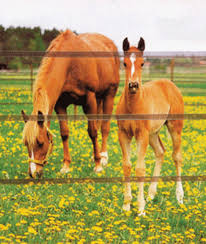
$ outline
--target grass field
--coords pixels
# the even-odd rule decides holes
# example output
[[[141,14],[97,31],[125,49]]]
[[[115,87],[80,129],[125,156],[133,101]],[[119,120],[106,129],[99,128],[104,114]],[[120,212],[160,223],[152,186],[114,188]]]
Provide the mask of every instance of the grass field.
[[[146,204],[146,216],[139,217],[136,204],[137,184],[132,184],[133,199],[131,212],[122,212],[123,196],[123,185],[110,183],[61,185],[57,184],[0,185],[0,243],[18,242],[23,243],[39,243],[43,242],[52,243],[144,243],[206,243],[206,182],[182,182],[185,194],[183,205],[179,206],[176,200],[174,182],[160,182],[158,186],[158,193],[153,201]],[[109,163],[102,173],[97,175],[93,172],[94,164],[92,160],[92,146],[87,131],[87,121],[68,122],[70,129],[70,150],[72,158],[71,171],[67,176],[62,176],[59,172],[62,165],[63,152],[59,130],[58,121],[52,121],[51,128],[56,135],[54,143],[54,150],[44,171],[44,178],[79,177],[112,177],[123,176],[121,151],[118,142],[116,121],[111,121],[111,129],[108,142]],[[28,178],[27,171],[28,166],[26,149],[22,143],[22,132],[24,124],[22,121],[0,121],[0,179],[23,179]],[[206,175],[206,120],[185,120],[182,141],[183,160],[182,175]],[[28,115],[32,110],[32,100],[29,81],[25,82],[24,77],[20,77],[18,81],[13,81],[13,77],[9,77],[13,83],[8,83],[0,74],[0,115],[11,114],[19,114],[23,108]],[[187,80],[188,84],[180,81],[176,83],[183,91],[185,104],[190,104],[185,107],[185,113],[205,113],[205,107],[199,104],[206,104],[206,81],[206,75],[198,74],[202,77],[200,83],[196,82],[197,76],[179,74],[183,81]],[[167,137],[165,127],[161,132],[161,137],[166,149],[165,159],[162,169],[162,176],[168,176],[175,175],[175,167],[171,157],[172,151],[171,140]],[[146,156],[146,175],[151,177],[154,167],[154,154],[149,147]],[[132,149],[133,177],[136,160],[135,146],[133,141]],[[115,100],[115,109],[121,93],[123,84],[122,82]],[[145,80],[158,77],[158,73],[152,77],[144,76]],[[147,197],[148,183],[145,183],[145,197]],[[68,110],[73,113],[72,105]],[[82,113],[80,106],[77,113]]]

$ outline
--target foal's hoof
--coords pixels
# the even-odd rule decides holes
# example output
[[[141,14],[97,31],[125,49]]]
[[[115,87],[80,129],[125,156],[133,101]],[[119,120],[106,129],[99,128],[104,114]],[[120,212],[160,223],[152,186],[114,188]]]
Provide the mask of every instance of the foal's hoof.
[[[94,169],[94,172],[97,173],[101,172],[103,169],[101,165],[96,165]]]
[[[126,203],[128,204],[123,204],[122,209],[125,211],[130,211],[130,203]]]
[[[148,202],[152,201],[154,198],[156,194],[155,192],[150,192],[149,191],[148,196],[146,200]]]
[[[147,214],[143,211],[140,211],[138,215],[139,216],[145,216]]]
[[[70,168],[68,166],[64,165],[63,164],[62,170],[61,168],[60,173],[65,174],[70,172]]]
[[[106,166],[108,163],[108,153],[106,152],[101,152],[100,154],[101,158],[100,162],[102,166]]]

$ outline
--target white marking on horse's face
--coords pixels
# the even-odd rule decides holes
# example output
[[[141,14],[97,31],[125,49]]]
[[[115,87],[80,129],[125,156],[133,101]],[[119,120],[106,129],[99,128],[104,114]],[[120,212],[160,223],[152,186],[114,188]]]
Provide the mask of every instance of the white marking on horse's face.
[[[36,171],[36,164],[34,162],[30,162],[30,164],[31,174],[34,175]],[[32,150],[31,157],[32,161],[34,159],[34,155]]]
[[[136,56],[133,52],[130,56],[130,60],[132,64],[131,69],[131,78],[132,78],[135,71],[135,67],[134,63],[136,59]]]

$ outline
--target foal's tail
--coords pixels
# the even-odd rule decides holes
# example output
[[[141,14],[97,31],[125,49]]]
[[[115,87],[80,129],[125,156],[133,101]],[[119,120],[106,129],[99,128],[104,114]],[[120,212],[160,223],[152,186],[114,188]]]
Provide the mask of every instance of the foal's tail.
[[[167,125],[168,121],[165,122],[166,128],[166,136],[168,140],[171,140],[171,136],[168,128],[168,123]]]

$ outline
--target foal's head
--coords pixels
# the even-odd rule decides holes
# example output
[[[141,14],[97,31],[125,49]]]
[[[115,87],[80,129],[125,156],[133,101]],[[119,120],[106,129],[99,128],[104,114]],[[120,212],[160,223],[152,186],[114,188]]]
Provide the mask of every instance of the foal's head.
[[[33,121],[28,119],[30,118],[22,111],[22,113],[25,123],[25,125],[23,133],[23,141],[26,146],[27,146],[29,157],[29,175],[33,178],[37,177],[41,177],[43,173],[43,167],[47,162],[48,157],[52,150],[53,143],[52,139],[52,135],[49,130],[47,126],[43,115],[42,112],[38,111],[37,120],[38,121]]]
[[[130,92],[131,93],[136,93],[138,89],[141,85],[141,76],[142,66],[144,65],[143,52],[145,48],[145,43],[143,38],[140,38],[139,42],[137,47],[133,46],[130,47],[130,44],[127,38],[125,38],[123,42],[124,58],[124,63],[126,74],[126,85],[127,85]]]

